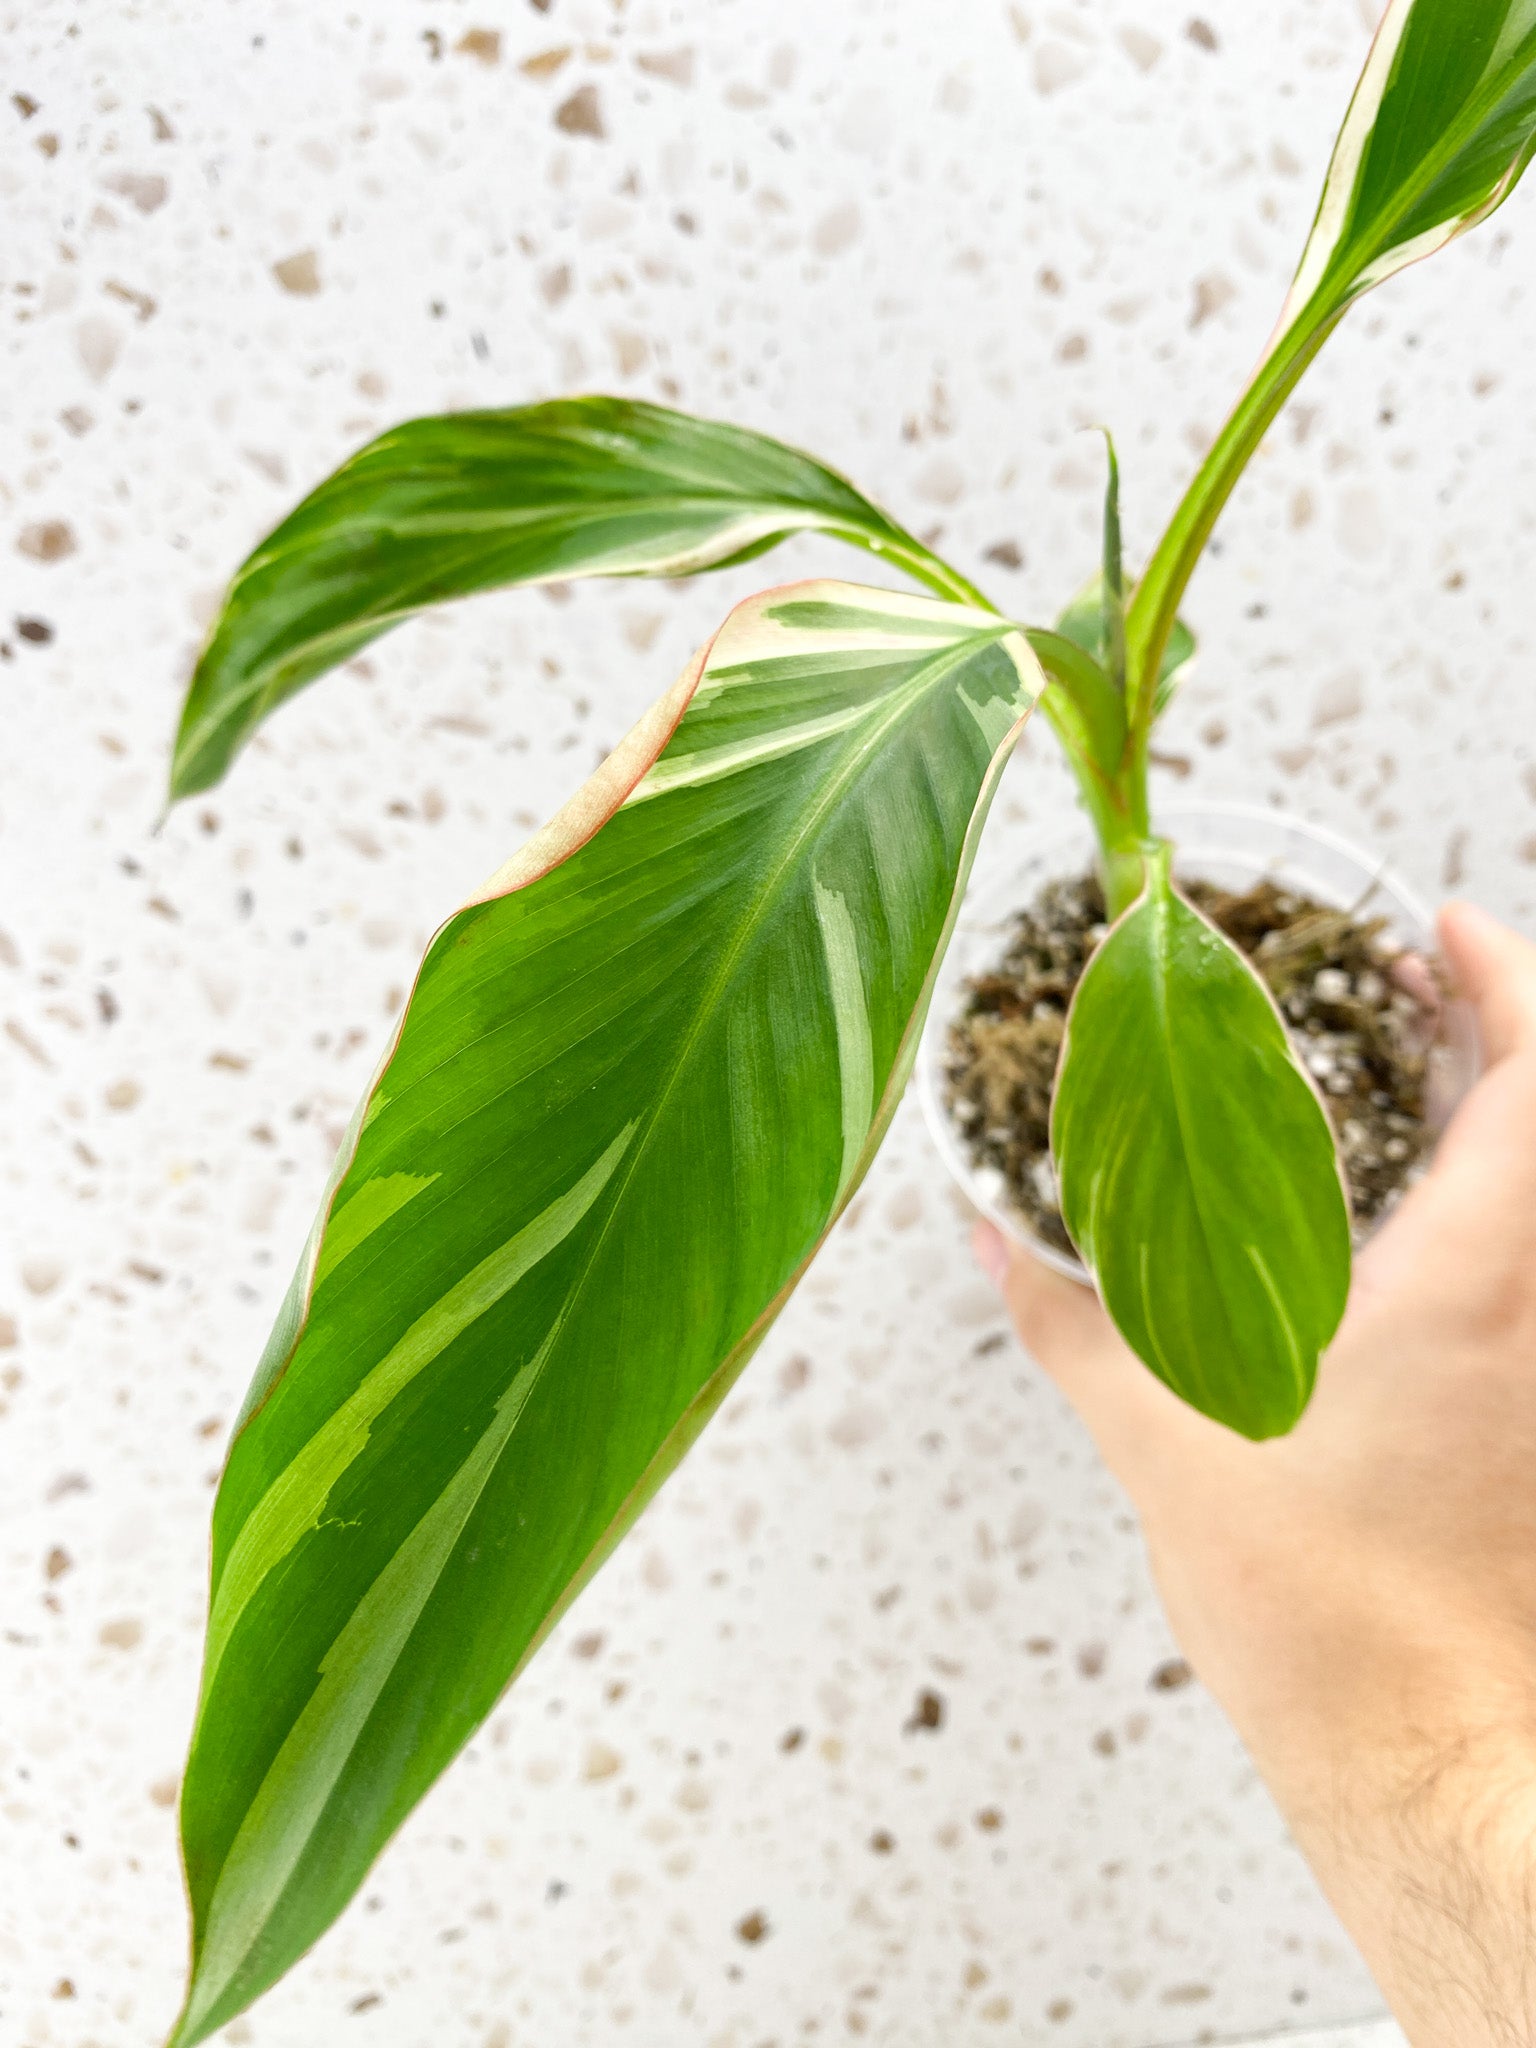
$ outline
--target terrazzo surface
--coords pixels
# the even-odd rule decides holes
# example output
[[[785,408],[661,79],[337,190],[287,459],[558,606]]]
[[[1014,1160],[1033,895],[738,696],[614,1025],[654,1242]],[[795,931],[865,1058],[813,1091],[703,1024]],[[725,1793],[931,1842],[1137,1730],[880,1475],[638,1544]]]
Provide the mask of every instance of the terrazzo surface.
[[[737,418],[817,449],[1032,619],[1052,614],[1092,563],[1104,420],[1119,434],[1132,549],[1144,547],[1273,322],[1369,27],[1358,0],[918,4],[918,0],[380,0],[348,10],[255,0],[0,0],[0,1092],[0,1773],[0,2041],[13,2048],[140,2048],[170,2022],[185,1948],[173,1805],[196,1686],[210,1499],[224,1443],[349,1115],[431,930],[590,770],[736,599],[766,580],[869,568],[809,541],[717,578],[494,596],[405,628],[283,711],[221,789],[156,825],[178,696],[224,580],[298,494],[385,424],[424,411],[607,387]],[[829,2042],[1137,2048],[1340,2025],[1380,2006],[1221,1716],[1175,1658],[1126,1505],[968,1261],[966,1223],[909,1102],[859,1200],[698,1450],[302,1967],[222,2038],[263,2048],[779,2048]],[[1160,740],[1162,792],[1277,802],[1376,845],[1428,896],[1459,886],[1530,928],[1536,901],[1536,773],[1528,635],[1536,368],[1528,343],[1536,203],[1523,193],[1476,238],[1379,293],[1336,341],[1254,468],[1189,599],[1204,658]],[[1040,729],[1009,768],[992,844],[1061,825],[1070,793]]]

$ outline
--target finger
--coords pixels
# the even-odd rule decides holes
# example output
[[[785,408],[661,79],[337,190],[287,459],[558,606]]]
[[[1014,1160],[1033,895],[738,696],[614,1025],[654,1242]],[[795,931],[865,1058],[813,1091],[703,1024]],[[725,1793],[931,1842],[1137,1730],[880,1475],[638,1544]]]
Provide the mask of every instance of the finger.
[[[1445,906],[1439,917],[1439,937],[1457,985],[1475,1011],[1485,1059],[1490,1066],[1520,1051],[1536,1049],[1536,947],[1476,905],[1459,901]]]
[[[1464,1296],[1488,1292],[1491,1272],[1514,1227],[1536,1210],[1536,1057],[1536,948],[1472,904],[1448,904],[1439,920],[1443,948],[1460,991],[1474,1007],[1488,1069],[1457,1108],[1437,1146],[1432,1171],[1411,1190],[1357,1260],[1348,1321],[1355,1328],[1380,1311],[1393,1318],[1401,1300],[1425,1294],[1440,1308],[1460,1309]]]
[[[1499,1291],[1492,1276],[1509,1260],[1518,1268],[1530,1262],[1530,1219],[1536,1215],[1536,1057],[1504,1058],[1485,1072],[1457,1109],[1437,1147],[1431,1171],[1409,1191],[1358,1258],[1348,1316],[1355,1322],[1380,1310],[1394,1318],[1403,1299],[1420,1298],[1453,1315]]]

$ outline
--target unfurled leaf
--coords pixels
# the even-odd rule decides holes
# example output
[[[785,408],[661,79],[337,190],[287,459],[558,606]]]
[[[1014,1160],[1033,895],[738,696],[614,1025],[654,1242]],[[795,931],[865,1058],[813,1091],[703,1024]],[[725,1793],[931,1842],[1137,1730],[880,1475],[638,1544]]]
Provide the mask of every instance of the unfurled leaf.
[[[1267,429],[1334,328],[1360,294],[1484,220],[1512,190],[1536,148],[1536,9],[1530,0],[1392,0],[1376,35],[1336,145],[1312,232],[1274,335],[1253,377],[1186,493],[1135,592],[1127,623],[1132,722],[1143,722],[1153,710],[1157,671],[1188,581],[1227,499]]]
[[[397,1035],[356,1125],[235,1436],[215,1509],[211,1607],[203,1692],[181,1809],[196,1958],[179,2048],[205,2038],[273,1982],[340,1912],[385,1840],[481,1721],[559,1613],[710,1417],[867,1168],[901,1091],[986,806],[1041,677],[1020,635],[989,613],[844,584],[814,582],[749,601],[566,810],[433,940]]]
[[[975,593],[833,471],[790,447],[749,431],[633,401],[585,396],[502,411],[468,412],[404,423],[368,445],[319,486],[252,554],[237,574],[196,669],[183,711],[172,767],[171,797],[182,798],[217,782],[256,727],[283,701],[408,616],[426,607],[493,587],[595,576],[679,576],[748,559],[796,530],[821,530],[871,549],[948,595],[974,599]]]
[[[1051,1135],[1065,1224],[1120,1331],[1141,1359],[1185,1401],[1248,1437],[1271,1437],[1294,1426],[1310,1396],[1320,1355],[1337,1327],[1348,1292],[1351,1253],[1348,1214],[1333,1136],[1323,1107],[1295,1059],[1271,998],[1240,953],[1171,886],[1165,846],[1148,858],[1146,889],[1094,954],[1073,999],[1053,1106]]]
[[[1282,317],[1282,332],[1316,306],[1330,310],[1435,250],[1488,216],[1513,188],[1536,146],[1536,11],[1529,0],[1394,0],[1384,15],[1334,150],[1316,220]]]

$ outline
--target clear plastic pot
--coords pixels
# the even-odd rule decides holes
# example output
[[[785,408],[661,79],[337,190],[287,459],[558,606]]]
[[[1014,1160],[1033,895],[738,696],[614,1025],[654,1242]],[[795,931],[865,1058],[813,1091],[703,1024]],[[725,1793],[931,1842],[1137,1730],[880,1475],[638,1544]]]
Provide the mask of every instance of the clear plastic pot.
[[[1081,1281],[1087,1277],[1079,1261],[1039,1239],[1008,1199],[1002,1177],[995,1169],[974,1165],[945,1102],[949,1026],[962,1012],[969,980],[994,966],[1005,949],[1013,916],[1049,881],[1085,873],[1097,856],[1091,826],[1084,816],[1071,828],[1053,835],[995,818],[986,836],[936,988],[917,1063],[916,1078],[926,1123],[946,1166],[977,1208],[1047,1265]],[[1435,944],[1431,912],[1385,865],[1338,834],[1275,810],[1238,803],[1169,804],[1158,811],[1154,827],[1175,843],[1175,874],[1239,890],[1267,876],[1328,905],[1386,918],[1388,935],[1409,952],[1431,954]],[[1474,1023],[1466,1004],[1452,1000],[1444,1005],[1430,1062],[1427,1102],[1429,1123],[1438,1132],[1477,1076],[1478,1054]]]

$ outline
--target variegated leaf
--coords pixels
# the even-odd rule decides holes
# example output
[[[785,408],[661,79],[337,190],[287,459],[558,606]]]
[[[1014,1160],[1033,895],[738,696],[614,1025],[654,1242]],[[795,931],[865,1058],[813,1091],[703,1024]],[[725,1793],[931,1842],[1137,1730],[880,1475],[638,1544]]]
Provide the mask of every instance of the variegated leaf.
[[[1432,252],[1491,214],[1512,189],[1536,147],[1536,7],[1531,0],[1393,0],[1384,15],[1336,144],[1315,222],[1281,319],[1281,334],[1315,308],[1330,310]]]
[[[172,765],[173,800],[212,786],[266,716],[293,694],[420,609],[494,587],[596,576],[680,576],[749,559],[796,530],[823,530],[880,554],[943,594],[975,601],[975,591],[828,467],[769,437],[636,401],[586,396],[500,411],[467,412],[406,422],[369,444],[317,488],[256,548],[236,576],[195,671],[184,706]]]
[[[396,1037],[355,1126],[235,1436],[215,1508],[211,1608],[202,1697],[181,1809],[196,1958],[177,2048],[203,2040],[271,1984],[336,1917],[389,1835],[453,1756],[723,1398],[868,1166],[898,1099],[991,791],[1042,679],[1022,638],[993,614],[834,582],[771,591],[734,611],[719,636],[570,805],[433,940]]]
[[[1172,887],[1166,844],[1149,851],[1144,892],[1112,929],[1089,963],[1073,998],[1052,1109],[1052,1140],[1064,1221],[1118,1328],[1143,1361],[1185,1401],[1244,1435],[1260,1438],[1288,1431],[1308,1403],[1321,1353],[1338,1325],[1348,1292],[1351,1258],[1348,1212],[1331,1126],[1311,1083],[1296,1060],[1272,999],[1244,957]]]
[[[1269,426],[1345,312],[1362,293],[1485,219],[1512,190],[1536,148],[1536,0],[1390,0],[1336,144],[1311,236],[1269,347],[1171,520],[1134,595],[1127,620],[1132,723],[1147,724],[1166,700],[1157,680],[1183,592],[1224,504]]]

